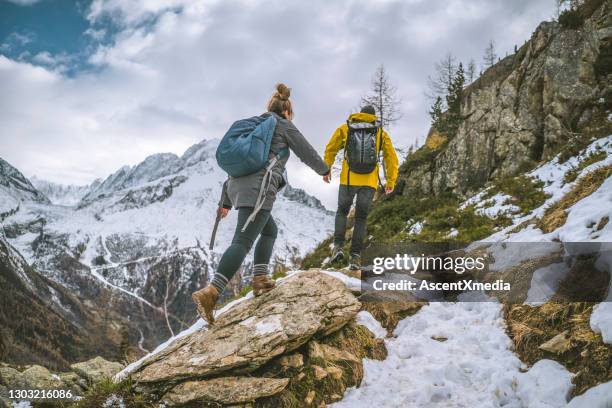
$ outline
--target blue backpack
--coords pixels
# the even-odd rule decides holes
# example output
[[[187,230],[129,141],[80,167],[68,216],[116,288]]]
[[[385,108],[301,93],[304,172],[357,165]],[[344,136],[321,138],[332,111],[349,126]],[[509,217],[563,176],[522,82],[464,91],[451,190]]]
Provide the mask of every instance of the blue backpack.
[[[256,172],[265,167],[268,161],[271,143],[273,137],[277,122],[275,115],[271,114],[265,117],[256,116],[234,122],[230,128],[223,137],[216,151],[216,159],[219,166],[229,175],[233,177],[242,177]]]

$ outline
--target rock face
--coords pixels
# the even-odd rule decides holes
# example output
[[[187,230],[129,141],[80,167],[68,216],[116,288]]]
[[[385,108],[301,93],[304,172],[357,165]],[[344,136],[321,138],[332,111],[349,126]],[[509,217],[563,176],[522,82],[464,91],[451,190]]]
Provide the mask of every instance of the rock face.
[[[424,147],[420,153],[425,159],[408,160],[400,173],[400,190],[403,194],[452,192],[462,196],[472,193],[491,179],[517,174],[521,167],[551,157],[576,138],[610,134],[611,125],[606,113],[611,107],[611,94],[609,57],[612,45],[612,20],[610,3],[606,1],[591,1],[599,4],[579,29],[567,29],[554,22],[542,22],[533,34],[531,39],[513,55],[507,57],[489,69],[464,91],[460,110],[464,120],[455,137],[441,146]],[[441,136],[432,130],[428,138],[432,142]]]
[[[231,369],[235,370],[252,371],[273,358],[294,350],[308,341],[316,334],[324,335],[338,330],[356,315],[361,305],[339,280],[324,274],[315,272],[303,272],[289,278],[272,291],[263,296],[242,302],[221,316],[210,330],[194,333],[179,340],[163,352],[144,362],[141,368],[131,376],[135,381],[146,383],[201,378],[222,373]]]

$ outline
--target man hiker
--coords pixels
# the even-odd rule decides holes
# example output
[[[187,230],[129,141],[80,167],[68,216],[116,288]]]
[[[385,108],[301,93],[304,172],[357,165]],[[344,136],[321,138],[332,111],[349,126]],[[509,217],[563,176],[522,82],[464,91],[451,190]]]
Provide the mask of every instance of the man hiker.
[[[192,297],[202,318],[210,324],[214,322],[214,309],[219,296],[240,267],[248,253],[254,245],[254,261],[252,286],[255,297],[274,289],[275,283],[268,275],[268,268],[277,234],[277,227],[271,213],[277,194],[286,184],[284,171],[291,150],[299,159],[321,176],[329,174],[330,169],[312,146],[292,122],[293,116],[292,104],[290,100],[290,88],[283,84],[278,84],[275,92],[269,101],[266,114],[235,122],[220,143],[216,156],[218,163],[230,176],[224,185],[217,216],[224,219],[232,207],[238,210],[238,221],[232,242],[222,255],[212,281],[208,286],[193,293]],[[270,153],[262,148],[267,145]],[[252,169],[250,163],[258,163]]]
[[[380,182],[378,162],[381,154],[383,158],[386,171],[386,184],[384,188],[386,194],[390,194],[394,189],[398,171],[398,158],[389,136],[382,128],[375,113],[375,109],[371,105],[367,105],[362,108],[360,113],[351,114],[346,123],[337,128],[326,147],[324,157],[325,162],[331,168],[339,151],[344,148],[344,158],[342,164],[338,202],[338,208],[336,212],[334,242],[331,261],[336,262],[344,258],[343,248],[346,235],[347,217],[356,196],[354,224],[349,260],[349,269],[354,270],[361,269],[361,252],[366,230],[366,220],[372,200]],[[324,182],[329,182],[331,174],[323,176]]]

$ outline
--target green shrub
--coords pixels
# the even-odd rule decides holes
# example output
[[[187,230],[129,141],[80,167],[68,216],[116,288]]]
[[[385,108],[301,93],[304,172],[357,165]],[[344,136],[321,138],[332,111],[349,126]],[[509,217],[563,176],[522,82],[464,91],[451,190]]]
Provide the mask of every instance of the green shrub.
[[[563,11],[560,15],[558,19],[560,25],[565,28],[570,29],[576,29],[581,27],[584,23],[584,18],[578,10],[569,9]]]
[[[503,215],[493,218],[476,213],[474,206],[468,206],[463,209],[459,208],[460,203],[456,202],[433,208],[423,216],[423,227],[419,234],[413,237],[413,240],[420,242],[453,242],[468,243],[482,239],[492,234],[500,228],[507,226],[511,224],[511,220]],[[448,237],[451,230],[457,230],[455,237]]]
[[[518,176],[508,176],[495,181],[493,185],[482,198],[488,199],[499,193],[503,193],[511,197],[505,204],[511,204],[519,207],[523,214],[527,214],[544,203],[549,196],[543,190],[544,184],[541,180],[524,175]]]
[[[607,152],[602,150],[597,150],[599,151],[594,151],[580,161],[577,166],[567,171],[564,177],[564,183],[569,183],[575,181],[578,176],[584,169],[592,164],[596,163],[603,160],[607,157]]]

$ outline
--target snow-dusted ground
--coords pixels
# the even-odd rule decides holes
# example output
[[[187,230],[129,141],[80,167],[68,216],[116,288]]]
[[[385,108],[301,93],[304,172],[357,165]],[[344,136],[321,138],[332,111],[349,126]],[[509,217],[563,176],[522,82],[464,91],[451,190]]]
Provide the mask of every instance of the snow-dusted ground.
[[[365,376],[360,387],[349,390],[341,401],[332,406],[339,407],[504,407],[510,408],[533,407],[564,407],[572,387],[570,374],[558,363],[544,359],[524,373],[525,367],[511,350],[511,340],[506,334],[500,304],[492,302],[438,303],[425,306],[416,314],[401,321],[394,333],[394,337],[386,340],[389,356],[383,361],[365,360],[364,365]]]

